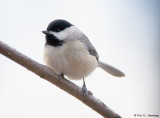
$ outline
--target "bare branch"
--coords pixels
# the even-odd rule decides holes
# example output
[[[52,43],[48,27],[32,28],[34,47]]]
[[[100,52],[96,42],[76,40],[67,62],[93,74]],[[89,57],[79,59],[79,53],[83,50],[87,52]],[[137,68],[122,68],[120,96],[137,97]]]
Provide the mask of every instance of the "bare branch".
[[[68,80],[64,78],[65,79],[60,79],[58,75],[50,69],[44,65],[40,64],[37,62],[19,52],[14,49],[10,47],[6,44],[0,41],[0,53],[12,60],[24,67],[41,77],[55,85],[63,90],[67,92],[78,99],[91,108],[103,116],[107,118],[120,118],[120,116],[119,115],[115,113],[110,109],[102,102],[98,99],[94,97],[91,93],[90,91],[89,94],[85,95],[82,94],[82,89],[73,83]]]

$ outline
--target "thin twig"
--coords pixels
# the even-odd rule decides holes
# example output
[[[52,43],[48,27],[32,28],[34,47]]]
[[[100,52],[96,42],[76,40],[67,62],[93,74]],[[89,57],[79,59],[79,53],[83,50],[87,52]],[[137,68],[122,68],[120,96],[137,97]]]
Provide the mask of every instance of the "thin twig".
[[[91,108],[101,115],[107,118],[121,118],[121,117],[110,109],[102,102],[98,99],[94,97],[91,93],[92,92],[88,92],[88,94],[83,96],[81,87],[78,86],[68,80],[64,78],[65,79],[60,79],[60,77],[54,72],[50,69],[44,65],[40,64],[37,62],[19,52],[14,49],[10,47],[6,44],[0,41],[0,53],[12,60],[24,67],[36,74],[40,77],[43,78],[48,81],[65,91],[78,99]]]

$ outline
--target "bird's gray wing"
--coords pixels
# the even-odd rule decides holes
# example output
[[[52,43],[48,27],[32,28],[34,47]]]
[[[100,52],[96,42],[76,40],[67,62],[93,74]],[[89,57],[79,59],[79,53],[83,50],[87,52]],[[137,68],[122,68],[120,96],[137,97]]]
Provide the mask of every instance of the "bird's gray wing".
[[[98,61],[98,66],[102,68],[104,70],[112,75],[119,77],[121,77],[125,76],[125,74],[119,70],[112,66],[108,64],[102,63],[104,62],[99,61],[99,56],[96,50],[89,40],[86,35],[82,34],[82,36],[77,39],[84,44],[85,44],[86,49],[88,50],[90,54],[96,57]]]
[[[82,33],[81,37],[77,39],[84,44],[85,44],[86,47],[90,54],[96,57],[97,60],[99,60],[99,56],[95,48],[91,43],[86,35]]]

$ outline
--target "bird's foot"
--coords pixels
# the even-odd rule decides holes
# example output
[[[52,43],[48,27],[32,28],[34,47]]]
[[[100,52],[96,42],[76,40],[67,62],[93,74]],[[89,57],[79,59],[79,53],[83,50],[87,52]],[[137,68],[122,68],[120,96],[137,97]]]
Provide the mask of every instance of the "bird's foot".
[[[60,75],[59,73],[59,78],[62,79],[64,78],[64,74],[62,72]]]
[[[83,95],[87,95],[88,92],[85,84],[83,84],[82,89],[82,93]]]
[[[83,95],[87,95],[88,93],[87,88],[83,77],[83,81],[82,92]]]

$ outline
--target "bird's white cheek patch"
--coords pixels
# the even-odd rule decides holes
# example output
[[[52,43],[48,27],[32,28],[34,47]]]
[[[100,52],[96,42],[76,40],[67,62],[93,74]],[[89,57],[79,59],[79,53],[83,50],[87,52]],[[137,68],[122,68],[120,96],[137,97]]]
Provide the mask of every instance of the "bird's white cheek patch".
[[[57,32],[53,32],[53,35],[59,39],[60,40],[62,40],[68,36],[68,35],[67,31],[63,30],[65,31]]]
[[[73,38],[79,37],[81,34],[81,33],[77,27],[73,26],[70,27],[65,29],[65,30],[58,32],[52,32],[52,34],[58,38],[60,40],[68,39]]]

